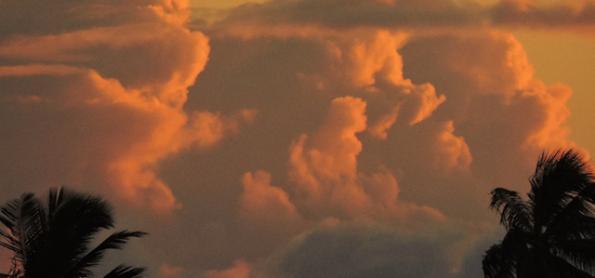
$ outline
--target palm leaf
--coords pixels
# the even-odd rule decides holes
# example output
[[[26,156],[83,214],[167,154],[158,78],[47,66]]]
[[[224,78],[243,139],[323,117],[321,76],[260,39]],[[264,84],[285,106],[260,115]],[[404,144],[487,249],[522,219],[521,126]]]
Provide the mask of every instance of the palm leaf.
[[[486,278],[513,278],[516,271],[516,267],[515,262],[512,257],[508,257],[503,248],[501,244],[494,244],[491,248],[487,250],[482,261],[482,267],[484,274]]]
[[[558,151],[549,154],[547,153],[542,154],[538,161],[534,175],[530,178],[531,190],[529,197],[530,203],[534,211],[536,228],[545,227],[573,200],[575,196],[580,196],[584,189],[593,182],[593,177],[588,166],[580,154],[572,150]]]
[[[98,265],[101,259],[103,258],[106,251],[112,249],[120,249],[132,238],[139,238],[146,235],[146,233],[138,231],[130,231],[124,230],[112,234],[95,248],[88,253],[80,259],[70,272],[72,277],[85,276],[90,274],[89,268]]]
[[[139,268],[121,265],[120,265],[103,277],[106,278],[141,278],[145,270],[144,268]]]
[[[65,190],[58,190],[53,198],[47,201],[54,202],[53,213],[50,214],[50,224],[51,230],[49,234],[50,238],[54,245],[59,246],[62,257],[77,258],[89,251],[87,247],[91,242],[93,236],[101,230],[113,227],[114,221],[111,207],[103,199],[93,196],[85,195]],[[67,262],[61,262],[66,266]]]
[[[592,209],[593,205],[585,200],[581,197],[576,197],[572,202],[568,204],[566,208],[547,226],[546,235],[561,239],[572,238],[576,239],[580,238],[585,239],[595,238],[595,217],[593,217]]]
[[[572,240],[565,240],[556,242],[554,248],[552,248],[553,253],[569,262],[574,265],[584,270],[591,269],[595,269],[595,239],[586,240],[582,239],[577,240],[576,239]]]
[[[107,249],[121,249],[130,238],[144,236],[142,232],[121,231],[113,234],[91,251],[88,247],[94,236],[101,230],[113,227],[114,221],[111,207],[103,199],[93,196],[80,194],[59,188],[50,190],[46,205],[31,193],[23,194],[20,198],[9,202],[0,208],[0,223],[5,227],[0,230],[0,245],[12,251],[19,263],[19,277],[61,277],[76,278],[93,276],[88,267],[97,265]],[[133,278],[141,276],[143,269],[121,266],[112,271],[107,277],[128,277]]]
[[[539,276],[540,277],[549,277],[556,278],[560,277],[569,278],[594,278],[594,276],[588,273],[584,270],[569,262],[559,257],[549,254],[544,254],[544,259],[543,261],[546,267],[544,267],[542,271],[548,274]]]
[[[54,217],[58,207],[62,204],[63,200],[64,193],[64,189],[62,187],[58,188],[51,188],[48,197],[48,215],[49,219]]]
[[[502,188],[494,189],[491,194],[492,196],[490,206],[493,209],[497,210],[501,216],[501,223],[509,230],[516,229],[524,231],[531,231],[533,223],[529,208],[524,200],[519,196],[517,192]]]
[[[0,208],[0,222],[7,228],[12,231],[15,227],[16,227],[19,213],[20,213],[21,199],[19,199],[21,198],[10,201]]]

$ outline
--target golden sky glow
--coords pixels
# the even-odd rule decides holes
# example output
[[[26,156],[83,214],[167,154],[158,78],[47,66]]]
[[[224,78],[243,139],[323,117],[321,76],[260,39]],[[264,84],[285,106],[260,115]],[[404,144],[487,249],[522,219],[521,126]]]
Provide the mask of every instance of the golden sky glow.
[[[501,231],[493,213],[487,209],[490,189],[500,185],[524,192],[536,159],[542,151],[573,147],[587,156],[595,154],[595,17],[595,1],[465,0],[182,0],[78,1],[0,0],[0,179],[2,202],[27,191],[46,192],[49,186],[68,185],[79,191],[101,194],[115,204],[120,224],[125,227],[147,231],[152,235],[122,254],[149,268],[149,278],[264,278],[371,277],[468,278],[481,276],[480,261],[486,246],[495,242]]]
[[[537,76],[549,83],[562,82],[572,87],[574,95],[569,102],[569,106],[572,112],[569,122],[573,130],[572,137],[582,146],[589,149],[590,153],[595,153],[595,112],[593,108],[595,104],[595,60],[595,39],[591,35],[578,32],[563,32],[523,31],[516,34],[525,47],[530,60],[534,64]]]

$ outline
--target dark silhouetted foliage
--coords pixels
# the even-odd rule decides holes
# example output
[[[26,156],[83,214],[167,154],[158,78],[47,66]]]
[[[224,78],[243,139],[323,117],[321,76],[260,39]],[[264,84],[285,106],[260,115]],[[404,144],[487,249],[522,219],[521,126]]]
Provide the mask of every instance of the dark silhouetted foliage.
[[[92,268],[100,263],[108,249],[122,249],[129,239],[144,236],[143,232],[126,230],[113,233],[94,248],[88,247],[96,234],[102,230],[113,228],[114,222],[111,206],[101,198],[77,193],[60,188],[50,190],[46,204],[31,193],[24,194],[18,199],[12,200],[0,208],[0,221],[4,227],[0,231],[0,245],[11,251],[14,255],[13,268],[8,277],[41,278],[70,278],[93,277]],[[142,277],[143,269],[124,266],[118,266],[104,277],[109,278],[137,278]]]
[[[491,207],[499,212],[502,224],[506,229],[506,234],[500,243],[493,245],[485,254],[483,261],[483,270],[486,278],[506,278],[510,277],[527,278],[553,278],[592,277],[595,264],[595,216],[593,210],[595,203],[595,187],[593,175],[588,165],[576,151],[568,150],[543,155],[539,158],[535,172],[530,179],[531,189],[526,200],[516,192],[502,188],[498,188],[492,191]]]

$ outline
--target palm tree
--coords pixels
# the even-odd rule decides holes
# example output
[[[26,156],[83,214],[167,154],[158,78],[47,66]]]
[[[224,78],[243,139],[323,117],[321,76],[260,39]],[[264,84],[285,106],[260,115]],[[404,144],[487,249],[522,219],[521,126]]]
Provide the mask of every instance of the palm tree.
[[[573,150],[555,152],[550,154],[542,154],[538,161],[535,172],[530,179],[531,189],[526,200],[516,192],[502,188],[498,188],[492,191],[491,208],[499,212],[502,224],[506,229],[506,234],[500,243],[493,245],[486,253],[483,259],[483,270],[486,278],[503,277],[533,278],[564,277],[593,277],[595,261],[595,186],[593,173],[580,155]]]
[[[91,268],[99,264],[107,250],[114,249],[121,249],[130,238],[145,236],[144,232],[123,230],[112,234],[91,250],[89,246],[95,235],[99,232],[113,227],[114,223],[111,207],[101,198],[77,193],[60,188],[50,190],[47,203],[44,203],[32,193],[23,194],[19,199],[12,200],[0,208],[0,221],[4,227],[0,229],[0,246],[5,247],[13,253],[13,267],[7,277],[24,278],[50,277],[55,278],[77,278],[93,276]],[[142,277],[143,269],[120,265],[103,277],[110,278],[135,278]]]

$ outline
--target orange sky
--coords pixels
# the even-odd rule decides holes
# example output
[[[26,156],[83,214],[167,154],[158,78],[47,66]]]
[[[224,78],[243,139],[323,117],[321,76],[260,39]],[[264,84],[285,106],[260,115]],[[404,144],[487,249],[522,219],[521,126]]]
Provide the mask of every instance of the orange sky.
[[[572,112],[569,122],[572,129],[572,138],[591,152],[595,154],[595,127],[593,107],[595,103],[595,96],[593,92],[595,87],[595,80],[593,76],[595,72],[595,38],[590,35],[578,32],[555,32],[551,33],[542,31],[525,31],[517,33],[517,37],[522,41],[530,59],[535,66],[537,76],[549,83],[562,82],[567,84],[573,88],[574,96],[570,99],[569,106]]]
[[[496,241],[501,231],[494,213],[487,209],[490,189],[500,185],[524,192],[535,161],[541,151],[572,147],[586,154],[595,154],[594,91],[595,42],[593,38],[595,2],[591,1],[330,0],[214,1],[187,0],[73,1],[0,0],[0,105],[0,182],[3,202],[29,190],[43,195],[49,186],[67,185],[78,190],[102,195],[115,204],[120,227],[147,231],[152,236],[134,243],[116,259],[149,267],[150,278],[200,277],[213,278],[368,277],[466,278],[481,276],[480,261],[485,248]]]

